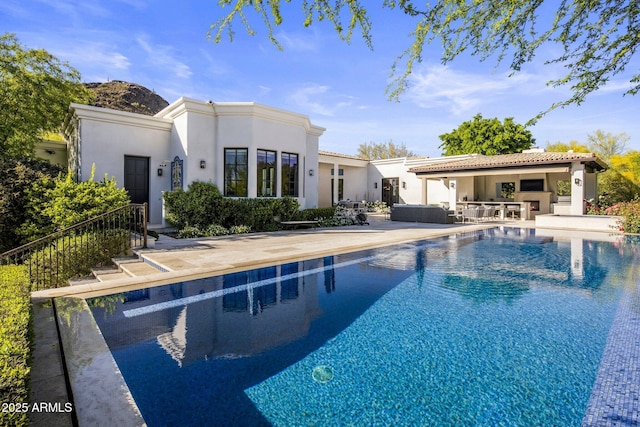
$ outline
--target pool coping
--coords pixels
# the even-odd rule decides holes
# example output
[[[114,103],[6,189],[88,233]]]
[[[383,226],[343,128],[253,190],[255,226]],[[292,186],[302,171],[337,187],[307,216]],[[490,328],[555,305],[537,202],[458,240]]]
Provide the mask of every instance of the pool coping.
[[[70,388],[73,395],[73,407],[79,426],[142,426],[146,424],[136,403],[122,375],[85,299],[73,297],[65,297],[54,300],[59,327],[61,344],[64,352]]]

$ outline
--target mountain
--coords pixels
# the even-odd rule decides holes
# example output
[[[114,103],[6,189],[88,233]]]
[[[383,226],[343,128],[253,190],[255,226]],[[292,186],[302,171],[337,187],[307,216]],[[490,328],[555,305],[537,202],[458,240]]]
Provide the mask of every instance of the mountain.
[[[154,115],[170,104],[159,95],[143,86],[133,83],[115,80],[104,83],[85,83],[84,85],[95,94],[95,98],[90,105],[124,111],[148,115]]]

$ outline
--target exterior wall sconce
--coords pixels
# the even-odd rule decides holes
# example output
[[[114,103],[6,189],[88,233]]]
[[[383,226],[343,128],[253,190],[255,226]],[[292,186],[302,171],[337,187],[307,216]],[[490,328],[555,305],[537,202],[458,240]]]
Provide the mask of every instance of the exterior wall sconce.
[[[402,184],[402,188],[405,189],[407,188],[407,185],[405,181],[403,181]]]
[[[582,184],[582,180],[580,178],[576,178],[575,177],[574,182],[577,186],[580,186]]]
[[[312,169],[311,168],[308,172],[309,176],[314,176],[314,170]]]
[[[377,189],[378,187],[378,183],[376,182],[374,182],[374,189]]]
[[[205,169],[206,167],[206,162],[205,160],[201,160],[200,163],[200,167],[201,169]]]
[[[162,176],[163,174],[163,170],[162,168],[158,168],[157,171],[157,176]]]
[[[451,182],[449,185],[452,190],[456,188],[456,186],[455,182]]]

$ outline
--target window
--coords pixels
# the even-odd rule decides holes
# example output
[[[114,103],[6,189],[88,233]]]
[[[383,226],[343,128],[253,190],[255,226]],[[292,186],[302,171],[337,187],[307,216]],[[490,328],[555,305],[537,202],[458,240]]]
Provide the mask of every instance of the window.
[[[283,152],[281,156],[282,160],[282,196],[298,197],[299,193],[298,176],[298,155],[296,154]]]
[[[226,148],[224,154],[225,160],[224,173],[225,177],[224,188],[224,196],[247,197],[248,179],[248,150],[245,148]]]
[[[257,152],[257,197],[276,197],[276,151],[259,150]]]

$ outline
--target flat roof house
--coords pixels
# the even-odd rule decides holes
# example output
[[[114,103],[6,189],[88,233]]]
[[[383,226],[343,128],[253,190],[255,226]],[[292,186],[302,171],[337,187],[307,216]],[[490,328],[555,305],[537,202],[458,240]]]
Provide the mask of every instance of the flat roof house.
[[[207,102],[181,97],[154,116],[149,116],[72,103],[65,127],[65,136],[68,142],[69,167],[79,181],[88,179],[94,165],[96,178],[108,174],[129,191],[133,203],[149,203],[149,222],[159,224],[163,220],[162,193],[180,188],[186,189],[189,183],[196,181],[213,182],[227,197],[274,197],[291,196],[298,200],[302,208],[318,207],[318,142],[325,128],[313,125],[306,116],[250,102]]]
[[[606,170],[607,165],[593,153],[551,152],[535,149],[521,153],[491,156],[474,154],[433,158],[423,157],[401,158],[369,161],[358,157],[320,151],[319,161],[320,179],[320,206],[329,206],[340,200],[378,200],[386,202],[389,206],[399,204],[444,206],[453,209],[459,205],[484,203],[503,204],[510,202],[523,206],[524,219],[533,219],[536,215],[551,213],[573,215],[582,215],[584,211],[584,200],[597,198],[597,173]]]
[[[69,168],[78,180],[88,180],[93,166],[97,179],[107,174],[129,191],[133,203],[149,203],[149,223],[164,223],[162,192],[186,188],[194,181],[213,182],[226,197],[295,197],[303,208],[331,206],[342,200],[386,202],[389,206],[397,204],[442,206],[451,209],[472,202],[503,204],[510,202],[520,204],[523,220],[547,213],[578,215],[584,214],[584,200],[597,197],[597,174],[608,166],[593,153],[555,153],[532,149],[522,153],[491,156],[473,154],[438,158],[418,157],[368,161],[357,156],[319,151],[319,138],[326,129],[312,124],[307,116],[250,102],[217,102],[180,98],[154,116],[150,116],[72,103],[65,127]]]

